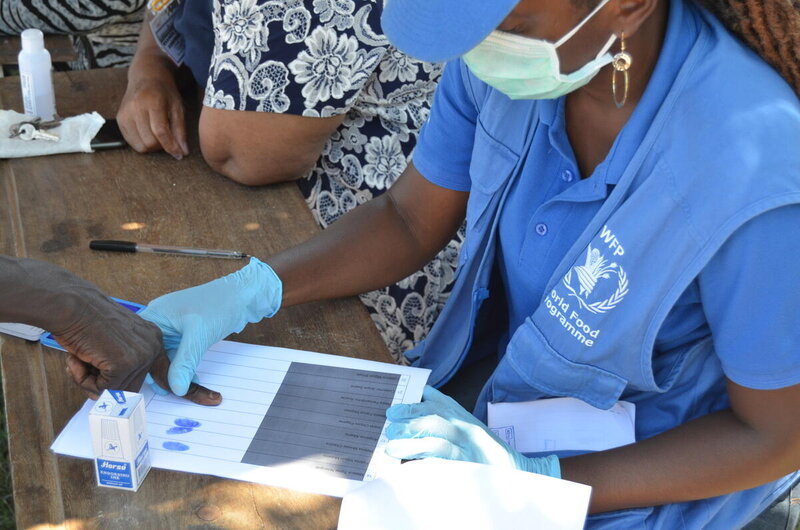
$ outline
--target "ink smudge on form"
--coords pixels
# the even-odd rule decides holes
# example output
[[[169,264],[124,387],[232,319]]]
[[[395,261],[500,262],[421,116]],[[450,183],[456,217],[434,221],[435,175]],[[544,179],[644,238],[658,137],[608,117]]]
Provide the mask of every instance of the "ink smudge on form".
[[[179,427],[193,429],[201,426],[201,422],[187,418],[178,418],[173,421]]]
[[[184,427],[172,427],[165,432],[169,435],[185,434],[193,431],[193,429],[192,428]]]
[[[176,427],[172,427],[166,431],[168,435],[186,434],[191,432],[197,427],[201,426],[201,422],[187,418],[178,418],[173,421]]]
[[[187,445],[179,442],[169,441],[165,441],[162,445],[163,448],[172,451],[178,451],[180,452],[189,450],[191,448]]]

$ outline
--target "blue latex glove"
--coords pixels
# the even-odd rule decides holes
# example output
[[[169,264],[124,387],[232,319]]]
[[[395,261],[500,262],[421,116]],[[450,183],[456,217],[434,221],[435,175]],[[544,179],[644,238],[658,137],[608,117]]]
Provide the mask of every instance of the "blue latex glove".
[[[513,449],[455,401],[432,387],[426,386],[423,393],[423,402],[416,404],[398,404],[387,409],[386,416],[391,423],[387,429],[388,442],[385,451],[391,456],[402,459],[417,459],[429,457],[467,461],[500,466],[560,478],[560,467],[558,458],[553,455],[542,458],[530,458]]]
[[[171,361],[168,377],[170,388],[174,394],[181,396],[185,395],[194,376],[196,367],[207,350],[214,344],[232,333],[239,332],[249,323],[255,323],[266,317],[271,317],[279,310],[282,299],[282,283],[270,266],[252,257],[249,264],[236,272],[204,284],[164,295],[152,301],[139,315],[143,318],[157,325],[161,330],[165,349]],[[155,385],[149,377],[150,385]]]

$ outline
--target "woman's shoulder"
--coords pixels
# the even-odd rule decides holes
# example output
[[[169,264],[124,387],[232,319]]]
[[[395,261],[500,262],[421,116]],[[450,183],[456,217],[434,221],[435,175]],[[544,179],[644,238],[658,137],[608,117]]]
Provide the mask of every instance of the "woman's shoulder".
[[[694,117],[693,126],[701,126],[696,135],[728,136],[732,142],[742,138],[743,133],[751,141],[758,141],[764,132],[771,130],[782,135],[800,135],[800,99],[791,86],[761,57],[733,35],[712,14],[702,11],[704,26],[691,57],[687,59],[685,71],[676,81],[677,90],[674,113],[680,118]]]
[[[659,130],[657,150],[677,175],[676,181],[699,179],[706,183],[730,183],[732,178],[741,183],[763,184],[771,179],[783,180],[783,185],[800,188],[800,98],[776,71],[714,20],[708,20],[708,25],[677,78],[665,105],[662,126]]]
[[[717,23],[712,21],[685,64],[664,104],[651,154],[651,166],[662,171],[666,188],[692,224],[710,228],[729,224],[733,226],[773,207],[800,203],[800,101],[792,89],[769,65]]]

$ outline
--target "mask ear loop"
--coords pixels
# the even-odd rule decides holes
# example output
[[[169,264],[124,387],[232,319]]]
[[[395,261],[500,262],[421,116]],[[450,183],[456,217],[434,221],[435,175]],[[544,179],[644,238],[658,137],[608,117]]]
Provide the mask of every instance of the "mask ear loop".
[[[603,0],[576,26],[554,44],[555,48],[558,48],[571,38],[596,14],[611,0]]]
[[[627,101],[629,89],[629,75],[628,71],[632,64],[632,56],[626,50],[624,32],[621,32],[620,37],[621,50],[613,58],[612,63],[614,70],[612,76],[612,92],[615,105],[618,109],[623,107]],[[619,100],[617,92],[617,74],[621,72],[624,79],[624,93],[621,101]]]

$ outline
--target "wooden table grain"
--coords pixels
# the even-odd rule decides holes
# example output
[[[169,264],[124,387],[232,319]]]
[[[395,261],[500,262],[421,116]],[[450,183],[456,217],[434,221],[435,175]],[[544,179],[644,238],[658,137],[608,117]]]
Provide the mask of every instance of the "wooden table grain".
[[[235,249],[263,257],[307,239],[319,230],[294,183],[258,189],[241,186],[213,173],[202,161],[196,136],[190,138],[192,154],[180,162],[163,153],[140,155],[129,149],[0,161],[0,253],[51,261],[93,282],[109,294],[143,304],[164,293],[205,282],[243,266],[242,261],[94,252],[88,249],[89,239],[127,239],[151,243]],[[66,377],[62,353],[19,340],[6,339],[0,354],[9,436],[16,516],[20,529],[41,525],[61,525],[71,528],[335,528],[340,504],[339,499],[211,477],[153,470],[136,494],[95,487],[92,462],[52,455],[48,446],[85,399]],[[250,327],[232,340],[310,350],[390,362],[391,358],[363,306],[354,298],[287,308],[272,319]],[[125,70],[113,69],[55,74],[57,106],[63,117],[97,109],[104,117],[113,117],[125,87]],[[15,78],[0,79],[0,108],[20,109],[19,87]]]

